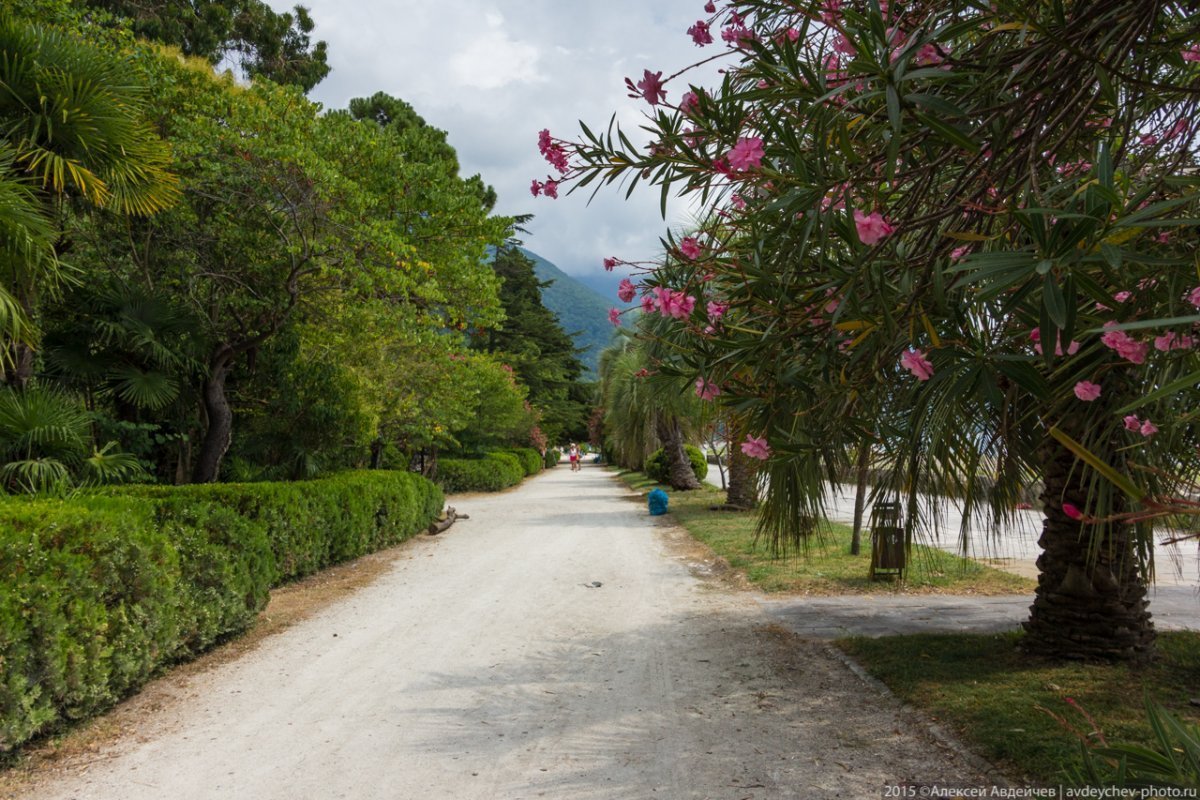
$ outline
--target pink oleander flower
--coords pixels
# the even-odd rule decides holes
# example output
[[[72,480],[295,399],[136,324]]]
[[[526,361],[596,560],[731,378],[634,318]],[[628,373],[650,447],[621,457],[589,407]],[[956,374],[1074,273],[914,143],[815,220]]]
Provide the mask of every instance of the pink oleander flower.
[[[713,38],[710,32],[710,28],[708,23],[698,19],[698,21],[686,31],[692,38],[694,43],[698,46],[704,46],[713,43]]]
[[[956,261],[962,259],[971,252],[971,245],[964,245],[951,250],[951,259]]]
[[[1101,394],[1101,388],[1098,384],[1085,380],[1079,382],[1074,386],[1073,391],[1076,397],[1080,400],[1086,402],[1092,402],[1099,398]]]
[[[655,298],[650,294],[646,294],[641,297],[640,305],[643,313],[650,313],[656,310]]]
[[[765,460],[769,458],[771,451],[765,437],[757,437],[747,436],[745,440],[740,446],[743,454],[749,457],[761,460]]]
[[[1114,299],[1119,303],[1124,303],[1128,301],[1132,296],[1132,292],[1128,291],[1122,291],[1114,294]]]
[[[615,326],[620,325],[621,311],[616,308],[610,308],[608,315],[609,322]]]
[[[543,189],[543,184],[537,180],[535,178],[532,182],[530,187],[531,193],[534,197],[538,197],[542,193]]]
[[[740,194],[736,193],[731,195],[730,202],[733,207],[738,210],[744,210],[746,207],[746,201]]]
[[[861,211],[856,209],[853,214],[856,230],[861,243],[868,245],[874,245],[894,232],[895,228],[877,211],[870,214],[865,214]]]
[[[607,257],[603,261],[603,265],[605,270],[611,272],[618,263],[617,258]]]
[[[1181,55],[1184,61],[1189,62],[1200,62],[1200,43],[1193,45],[1189,48],[1182,51]]]
[[[1156,349],[1163,352],[1168,352],[1174,350],[1186,350],[1192,348],[1195,340],[1190,334],[1179,334],[1169,331],[1168,332],[1155,338],[1154,343]]]
[[[1200,286],[1193,289],[1185,296],[1185,300],[1196,308],[1200,308]]]
[[[694,260],[700,257],[702,250],[698,240],[694,237],[686,237],[680,243],[679,249],[682,255],[689,260]]]
[[[687,91],[682,97],[680,103],[680,109],[683,113],[690,114],[699,108],[699,97],[694,91]]]
[[[547,180],[542,188],[544,195],[553,199],[558,199],[558,181],[552,180]]]
[[[620,300],[625,303],[630,303],[637,294],[636,286],[627,278],[621,280],[618,287],[617,295]]]
[[[716,9],[715,4],[712,0],[709,0],[704,7],[705,12],[711,14],[715,13]]]
[[[706,307],[707,313],[710,319],[714,321],[718,320],[726,314],[729,308],[728,304],[722,303],[715,301],[709,301]]]
[[[1150,346],[1146,343],[1137,341],[1123,331],[1111,329],[1116,323],[1106,323],[1104,327],[1109,329],[1101,338],[1101,342],[1107,347],[1114,350],[1122,357],[1135,364],[1143,364]]]
[[[1062,510],[1065,515],[1074,520],[1083,520],[1083,514],[1079,508],[1073,504],[1065,501],[1062,505]]]
[[[1145,420],[1142,424],[1139,431],[1142,436],[1146,437],[1150,437],[1159,432],[1159,428],[1153,424],[1150,420]]]
[[[677,292],[673,298],[673,304],[669,311],[670,315],[677,319],[684,319],[690,316],[694,310],[695,302],[695,298],[682,292]]]
[[[1140,431],[1142,424],[1141,420],[1135,415],[1131,415],[1124,416],[1123,420],[1124,426],[1127,430],[1135,432]]]
[[[920,381],[927,381],[933,376],[934,370],[931,363],[920,350],[910,350],[901,355],[900,362],[901,367],[909,371]]]
[[[695,383],[695,388],[697,396],[701,399],[706,401],[710,401],[721,394],[720,388],[715,384],[700,376]]]
[[[650,70],[646,69],[642,80],[637,83],[637,88],[644,99],[653,106],[666,101],[666,93],[662,86],[661,78],[662,71],[651,73]]]
[[[1159,140],[1157,136],[1153,134],[1145,134],[1138,137],[1139,144],[1146,146],[1153,146],[1157,144]]]
[[[760,167],[764,154],[762,138],[757,137],[744,137],[739,139],[735,145],[726,155],[731,169],[738,171],[745,171]]]
[[[929,66],[942,64],[944,60],[943,54],[935,44],[928,43],[919,48],[915,56],[915,63],[919,66]]]

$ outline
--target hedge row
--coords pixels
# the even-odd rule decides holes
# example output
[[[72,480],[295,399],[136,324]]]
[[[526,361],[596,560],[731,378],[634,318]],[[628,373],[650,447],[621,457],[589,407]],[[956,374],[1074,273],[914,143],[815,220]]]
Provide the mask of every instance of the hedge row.
[[[380,472],[343,474],[318,481],[183,487],[139,487],[64,500],[3,499],[0,503],[0,676],[0,753],[11,749],[57,723],[95,714],[134,690],[164,665],[195,654],[246,627],[265,605],[272,585],[402,540],[425,528],[442,507],[442,492],[415,474]]]
[[[644,471],[647,476],[658,483],[669,483],[669,467],[664,449],[660,448],[649,455],[644,463]],[[708,472],[707,460],[703,452],[695,446],[689,444],[684,446],[685,452],[688,457],[697,480],[703,482]]]
[[[518,484],[527,476],[535,474],[543,468],[543,457],[533,448],[521,448],[509,450],[490,452],[479,458],[438,458],[435,480],[446,493],[483,491],[482,492],[498,491]]]

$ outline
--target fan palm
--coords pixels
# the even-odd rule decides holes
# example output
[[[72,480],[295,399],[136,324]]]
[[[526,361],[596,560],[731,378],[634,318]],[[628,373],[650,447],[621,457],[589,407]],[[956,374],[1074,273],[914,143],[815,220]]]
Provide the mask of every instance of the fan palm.
[[[68,196],[80,198],[95,206],[126,214],[149,215],[169,206],[178,198],[177,183],[169,171],[170,151],[144,119],[144,91],[131,64],[123,57],[58,29],[20,20],[7,13],[0,13],[0,238],[0,254],[4,259],[0,282],[0,321],[12,339],[33,315],[39,291],[54,290],[62,272],[50,246],[57,228],[55,204]],[[32,352],[27,345],[18,344],[15,382],[23,385],[32,373]]]

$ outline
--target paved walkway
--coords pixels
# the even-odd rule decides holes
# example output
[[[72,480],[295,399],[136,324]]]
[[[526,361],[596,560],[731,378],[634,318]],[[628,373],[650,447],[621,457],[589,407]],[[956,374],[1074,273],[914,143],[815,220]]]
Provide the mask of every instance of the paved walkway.
[[[921,633],[991,633],[1017,629],[1028,616],[1032,598],[1027,596],[995,596],[987,597],[924,595],[854,595],[850,596],[790,599],[762,598],[759,602],[766,611],[798,634],[813,638],[832,639],[855,635],[871,637]],[[1200,630],[1200,593],[1189,587],[1160,587],[1153,591],[1150,606],[1158,630]]]

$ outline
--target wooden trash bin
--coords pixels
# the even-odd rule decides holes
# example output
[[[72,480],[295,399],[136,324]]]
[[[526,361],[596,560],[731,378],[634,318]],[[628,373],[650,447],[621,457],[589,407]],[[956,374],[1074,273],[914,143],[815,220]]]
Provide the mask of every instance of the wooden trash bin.
[[[871,559],[870,576],[871,580],[878,580],[886,576],[894,576],[902,580],[906,565],[906,547],[901,506],[899,502],[880,502],[873,506],[871,517]]]

